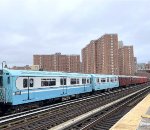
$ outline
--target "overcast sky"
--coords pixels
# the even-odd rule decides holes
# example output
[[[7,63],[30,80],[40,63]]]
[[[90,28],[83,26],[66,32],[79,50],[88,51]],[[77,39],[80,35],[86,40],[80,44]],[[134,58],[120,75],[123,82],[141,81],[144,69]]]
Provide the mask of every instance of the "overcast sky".
[[[32,65],[33,61],[33,54],[53,54],[57,52],[61,52],[63,54],[81,54],[81,49],[87,45],[92,39],[96,39],[100,37],[106,33],[118,33],[119,40],[123,41],[125,45],[133,45],[135,54],[139,62],[146,62],[150,61],[150,0],[0,0],[0,61],[7,61],[9,67],[10,66],[17,65],[15,66],[28,65],[26,64]]]

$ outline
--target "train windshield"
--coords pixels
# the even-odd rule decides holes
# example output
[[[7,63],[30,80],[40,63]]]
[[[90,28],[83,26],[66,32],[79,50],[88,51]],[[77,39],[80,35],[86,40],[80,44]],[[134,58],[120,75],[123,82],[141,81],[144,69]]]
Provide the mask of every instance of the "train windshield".
[[[3,85],[2,76],[0,74],[0,87],[4,86]]]

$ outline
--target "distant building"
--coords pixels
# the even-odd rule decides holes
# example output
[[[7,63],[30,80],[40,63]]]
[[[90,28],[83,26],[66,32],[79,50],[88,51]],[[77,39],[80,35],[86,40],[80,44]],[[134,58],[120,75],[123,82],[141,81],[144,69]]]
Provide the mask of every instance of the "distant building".
[[[122,75],[134,75],[136,70],[135,61],[134,57],[133,46],[123,46],[119,48],[119,74]]]
[[[31,70],[31,67],[28,65],[24,66],[14,66],[11,68],[9,69],[20,70]]]
[[[40,66],[38,65],[33,65],[29,67],[32,68],[30,69],[36,71],[40,70]]]
[[[136,71],[136,58],[134,58],[133,46],[125,46],[123,45],[123,41],[118,41],[118,35],[116,34],[106,34],[96,40],[92,40],[87,46],[82,49],[82,71],[85,73],[89,73],[108,74],[113,74],[130,75],[134,75]]]
[[[53,71],[57,71],[72,72],[81,72],[80,65],[80,55],[61,55],[61,53],[55,53],[57,54],[47,55],[33,55],[33,64],[35,65],[39,65],[40,69],[42,70]]]
[[[92,40],[86,47],[82,49],[82,64],[83,72],[86,73],[91,73],[108,74],[119,74],[118,61],[118,35],[116,34],[106,34],[96,40]]]
[[[150,66],[149,62],[147,63],[141,63],[137,64],[138,71],[139,70],[150,70]]]

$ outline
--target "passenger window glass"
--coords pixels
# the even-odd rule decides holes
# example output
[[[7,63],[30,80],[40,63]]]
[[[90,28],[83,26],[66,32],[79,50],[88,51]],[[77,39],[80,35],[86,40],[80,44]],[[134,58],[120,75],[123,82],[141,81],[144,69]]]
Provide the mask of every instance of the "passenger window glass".
[[[1,75],[0,77],[0,87],[4,86],[3,85],[3,79]]]
[[[7,83],[10,84],[10,77],[7,78]]]
[[[107,82],[109,82],[109,78],[107,78]]]
[[[30,79],[30,87],[33,87],[34,85],[34,80],[32,79]]]
[[[27,79],[23,79],[23,88],[27,88]]]
[[[87,79],[87,83],[89,83],[89,79]]]
[[[70,84],[76,84],[76,79],[74,78],[72,78],[70,82]]]
[[[66,85],[66,78],[61,78],[60,81],[60,85]]]
[[[56,79],[41,79],[41,85],[42,87],[49,86],[55,86],[56,84]]]
[[[99,83],[99,78],[97,78],[97,83]]]
[[[66,83],[66,78],[64,78],[64,85],[66,85],[67,81]]]
[[[114,82],[114,78],[111,78],[111,82]]]
[[[61,85],[65,84],[63,83],[64,81],[62,77],[60,80],[60,85]]]
[[[79,79],[75,79],[77,80],[77,84],[79,84]]]
[[[106,80],[107,79],[103,78],[101,80],[102,83],[106,82]]]
[[[55,86],[56,84],[56,79],[51,79],[53,80],[49,81],[49,86]]]
[[[82,78],[82,84],[86,84],[86,78]]]

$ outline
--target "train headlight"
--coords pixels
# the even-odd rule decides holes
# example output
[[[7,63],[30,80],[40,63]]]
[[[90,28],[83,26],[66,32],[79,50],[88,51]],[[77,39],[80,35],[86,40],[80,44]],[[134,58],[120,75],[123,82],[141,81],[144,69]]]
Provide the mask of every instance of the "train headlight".
[[[15,95],[21,95],[21,91],[17,91],[16,90]]]

